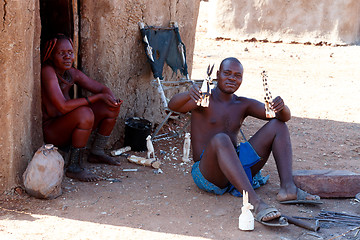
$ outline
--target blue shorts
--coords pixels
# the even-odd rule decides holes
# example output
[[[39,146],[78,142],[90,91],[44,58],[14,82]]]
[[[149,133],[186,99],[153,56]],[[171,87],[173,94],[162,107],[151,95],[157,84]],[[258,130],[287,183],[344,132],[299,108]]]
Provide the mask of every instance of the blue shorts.
[[[250,168],[255,164],[261,159],[255,151],[249,142],[241,143],[236,149],[241,163],[249,180],[253,187],[255,189],[265,184],[269,177],[270,176],[262,177],[260,171],[253,177],[252,176]],[[221,195],[228,192],[235,196],[243,196],[230,182],[225,188],[220,188],[215,185],[204,178],[199,168],[200,161],[194,163],[192,169],[192,176],[195,183],[199,188],[205,191]]]

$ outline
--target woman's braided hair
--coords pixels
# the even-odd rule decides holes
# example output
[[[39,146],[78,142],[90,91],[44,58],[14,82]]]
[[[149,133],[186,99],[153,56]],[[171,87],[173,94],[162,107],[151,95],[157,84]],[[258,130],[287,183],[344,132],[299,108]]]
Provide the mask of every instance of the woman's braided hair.
[[[59,33],[52,38],[46,42],[43,51],[43,56],[42,63],[45,63],[50,57],[54,48],[55,48],[56,44],[59,39],[67,39],[71,43],[72,47],[74,47],[71,38],[70,38],[63,34]]]

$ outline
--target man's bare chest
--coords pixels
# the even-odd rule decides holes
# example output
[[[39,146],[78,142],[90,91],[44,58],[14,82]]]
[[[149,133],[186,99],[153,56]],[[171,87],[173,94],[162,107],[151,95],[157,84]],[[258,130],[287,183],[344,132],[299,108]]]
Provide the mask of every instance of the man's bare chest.
[[[238,108],[234,107],[219,106],[208,112],[206,114],[207,124],[208,122],[209,126],[217,129],[221,129],[223,131],[229,132],[234,131],[239,129],[243,121],[243,118],[244,114],[242,110]]]

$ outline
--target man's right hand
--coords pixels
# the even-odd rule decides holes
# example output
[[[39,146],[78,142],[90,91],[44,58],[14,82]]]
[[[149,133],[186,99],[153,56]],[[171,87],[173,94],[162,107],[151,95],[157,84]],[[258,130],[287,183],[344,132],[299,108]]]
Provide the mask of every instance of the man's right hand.
[[[195,84],[193,84],[189,89],[188,91],[189,93],[190,98],[196,102],[196,103],[200,100],[201,96],[201,92],[199,87]]]

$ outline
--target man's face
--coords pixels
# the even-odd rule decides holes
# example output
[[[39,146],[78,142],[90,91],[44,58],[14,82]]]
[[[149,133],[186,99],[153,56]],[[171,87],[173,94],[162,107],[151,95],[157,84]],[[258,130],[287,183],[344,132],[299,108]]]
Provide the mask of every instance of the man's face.
[[[243,68],[241,64],[235,61],[231,60],[225,60],[220,67],[219,71],[217,73],[217,78],[218,82],[217,85],[220,90],[225,93],[229,94],[233,94],[240,86],[242,82],[243,72]]]
[[[55,66],[55,68],[57,68],[60,70],[70,70],[74,61],[74,53],[73,48],[69,40],[65,39],[59,39],[57,42],[52,54],[51,60],[52,60]]]

